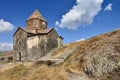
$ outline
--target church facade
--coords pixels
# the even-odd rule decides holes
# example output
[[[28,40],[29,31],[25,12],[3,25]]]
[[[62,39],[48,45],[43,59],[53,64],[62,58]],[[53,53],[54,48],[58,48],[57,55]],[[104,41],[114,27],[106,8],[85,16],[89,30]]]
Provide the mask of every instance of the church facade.
[[[60,36],[58,34],[54,28],[50,28],[50,29],[47,28],[47,24],[46,20],[45,20],[37,9],[33,12],[33,13],[26,21],[26,28],[24,29],[20,27],[17,29],[13,36],[14,38],[14,46],[13,44],[14,50],[14,60],[17,61],[31,61],[31,60],[33,61],[37,59],[38,59],[46,54],[52,50],[54,50],[54,49],[59,47],[62,46],[62,42],[63,38]]]

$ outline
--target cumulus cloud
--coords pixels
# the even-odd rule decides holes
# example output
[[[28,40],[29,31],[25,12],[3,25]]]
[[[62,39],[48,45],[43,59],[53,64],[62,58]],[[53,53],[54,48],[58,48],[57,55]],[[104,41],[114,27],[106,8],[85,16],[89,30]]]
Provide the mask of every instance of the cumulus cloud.
[[[11,43],[0,43],[0,51],[6,51],[14,49],[13,48],[13,44]]]
[[[84,41],[86,39],[82,38],[76,41],[77,42]]]
[[[105,8],[104,11],[112,11],[112,4],[108,4]]]
[[[59,26],[61,28],[76,29],[80,26],[85,25],[87,25],[92,23],[94,18],[98,13],[101,9],[101,6],[103,2],[103,0],[76,0],[76,4],[71,8],[73,9],[68,10],[70,11],[61,17],[63,18],[59,21],[56,21],[55,25]]]
[[[5,19],[0,19],[0,33],[12,31],[10,30],[13,30],[14,26],[14,25],[9,22],[5,21],[3,20]]]
[[[56,20],[55,25],[59,25],[59,22],[57,21]]]

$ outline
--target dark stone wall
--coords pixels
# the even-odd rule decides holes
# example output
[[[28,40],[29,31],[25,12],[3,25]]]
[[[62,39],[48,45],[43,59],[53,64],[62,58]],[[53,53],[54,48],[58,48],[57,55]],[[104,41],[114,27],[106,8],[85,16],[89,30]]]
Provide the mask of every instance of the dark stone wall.
[[[59,37],[56,31],[54,29],[50,32],[49,33],[47,36],[47,48],[46,46],[47,51],[53,50],[54,49],[58,47],[58,37]]]
[[[27,42],[26,44],[27,37],[27,33],[24,31],[20,29],[18,31],[14,36],[14,60],[19,60],[19,56],[20,58],[19,53],[21,53],[21,60],[25,60],[27,56],[26,52],[27,54]]]
[[[14,36],[14,60],[19,60],[20,56],[19,54],[21,53],[21,61],[27,61],[25,60],[29,61],[30,59],[30,61],[38,59],[46,54],[52,50],[58,47],[58,39],[59,37],[57,33],[54,29],[52,30],[47,34],[41,35],[27,36],[27,33],[24,31],[20,29],[18,31]]]
[[[48,40],[47,46],[46,49],[48,51],[52,50],[58,47],[58,43],[57,39],[51,38],[46,39]]]

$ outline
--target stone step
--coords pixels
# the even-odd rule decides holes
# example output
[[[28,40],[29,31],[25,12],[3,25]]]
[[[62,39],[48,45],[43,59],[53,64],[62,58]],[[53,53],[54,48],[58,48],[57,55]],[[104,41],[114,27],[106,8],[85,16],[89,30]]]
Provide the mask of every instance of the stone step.
[[[39,60],[35,61],[34,65],[35,65],[45,64],[50,66],[53,65],[51,66],[59,64],[65,61],[62,59],[37,59]]]

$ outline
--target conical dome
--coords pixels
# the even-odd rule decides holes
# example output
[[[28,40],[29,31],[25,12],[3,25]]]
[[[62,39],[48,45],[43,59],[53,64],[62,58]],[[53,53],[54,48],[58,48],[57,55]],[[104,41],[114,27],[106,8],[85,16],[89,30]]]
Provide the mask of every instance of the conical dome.
[[[37,8],[33,13],[27,20],[34,19],[32,18],[37,18],[46,22],[46,21],[42,16],[38,10]]]
[[[47,22],[46,21],[42,16],[38,10],[39,9],[36,9],[31,16],[27,19],[26,24],[26,28],[28,31],[41,30],[47,29]]]

